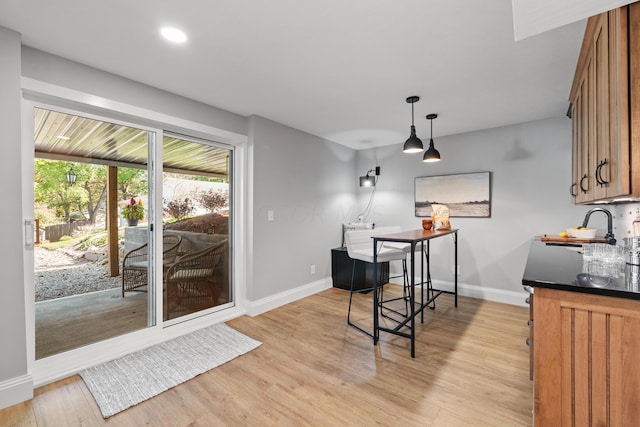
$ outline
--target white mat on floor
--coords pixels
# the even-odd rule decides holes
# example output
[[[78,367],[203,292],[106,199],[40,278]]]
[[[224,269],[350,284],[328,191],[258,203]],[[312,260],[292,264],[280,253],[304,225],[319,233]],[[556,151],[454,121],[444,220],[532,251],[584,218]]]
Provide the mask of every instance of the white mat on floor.
[[[80,374],[101,410],[104,419],[161,393],[196,376],[250,351],[258,347],[261,343],[240,333],[225,324],[221,323],[194,332],[82,371]]]

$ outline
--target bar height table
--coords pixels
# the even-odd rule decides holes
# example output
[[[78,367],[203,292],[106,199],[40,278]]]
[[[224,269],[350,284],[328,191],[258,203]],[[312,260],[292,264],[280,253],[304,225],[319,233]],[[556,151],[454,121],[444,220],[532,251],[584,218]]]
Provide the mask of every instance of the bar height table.
[[[424,309],[443,293],[454,294],[455,308],[458,304],[458,284],[457,275],[458,253],[458,229],[436,230],[437,231],[418,229],[397,233],[373,236],[373,278],[377,277],[377,251],[378,243],[391,242],[409,244],[411,248],[411,256],[409,300],[410,311],[404,321],[399,322],[395,328],[387,328],[379,325],[378,306],[377,280],[374,280],[373,289],[374,334],[373,341],[376,346],[381,331],[411,339],[411,357],[415,359],[415,316],[420,312],[422,324],[424,320]],[[429,240],[452,234],[454,245],[454,292],[449,291],[433,289],[431,285],[429,258]],[[417,244],[419,243],[423,254],[426,240],[427,246],[426,255],[427,259],[427,282],[428,290],[426,302],[424,298],[424,260],[421,255],[421,287],[420,304],[416,310],[415,299],[415,253]],[[408,334],[400,330],[408,324],[411,332]],[[429,290],[435,292],[430,295]]]

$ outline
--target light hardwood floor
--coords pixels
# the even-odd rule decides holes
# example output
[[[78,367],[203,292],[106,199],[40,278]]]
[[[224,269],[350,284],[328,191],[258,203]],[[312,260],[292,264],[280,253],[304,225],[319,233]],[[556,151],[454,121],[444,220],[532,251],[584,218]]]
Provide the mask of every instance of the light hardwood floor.
[[[444,295],[438,300],[435,311],[427,310],[424,323],[417,327],[416,359],[410,359],[408,340],[382,333],[380,344],[374,347],[369,337],[346,325],[348,291],[330,289],[255,317],[243,317],[227,322],[234,328],[264,343],[259,348],[106,420],[102,419],[98,407],[78,375],[36,389],[33,400],[0,411],[0,425],[33,426],[219,426],[266,426],[270,425],[351,426],[387,425],[392,426],[531,426],[532,384],[529,379],[527,308],[461,297],[458,308],[454,308],[452,296]],[[364,322],[368,319],[370,295],[357,295],[355,318]]]

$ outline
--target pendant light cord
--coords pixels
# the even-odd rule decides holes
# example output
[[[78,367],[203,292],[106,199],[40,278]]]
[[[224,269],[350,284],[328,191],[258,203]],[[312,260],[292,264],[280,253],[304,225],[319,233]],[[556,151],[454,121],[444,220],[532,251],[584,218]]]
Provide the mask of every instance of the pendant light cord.
[[[411,103],[412,111],[412,127],[416,126],[414,124],[414,103]]]

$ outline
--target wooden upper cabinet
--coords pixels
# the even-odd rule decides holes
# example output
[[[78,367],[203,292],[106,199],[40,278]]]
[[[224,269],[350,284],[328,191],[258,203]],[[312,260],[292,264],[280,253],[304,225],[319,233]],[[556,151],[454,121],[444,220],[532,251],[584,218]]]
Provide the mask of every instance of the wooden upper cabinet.
[[[590,162],[593,154],[590,154],[593,137],[592,127],[593,121],[591,114],[593,114],[593,108],[591,108],[591,99],[592,95],[590,88],[592,77],[592,58],[588,57],[585,66],[585,71],[581,77],[575,96],[572,103],[573,133],[573,170],[574,182],[572,186],[572,193],[575,197],[577,203],[587,202],[593,200],[594,176],[591,169]]]
[[[640,196],[640,168],[636,180],[632,180],[631,136],[629,106],[640,107],[639,103],[633,104],[633,85],[629,85],[629,81],[640,81],[629,65],[638,49],[638,41],[630,41],[635,34],[627,30],[634,28],[632,19],[640,20],[640,5],[632,5],[613,10],[590,18],[587,25],[570,96],[572,106],[573,134],[573,180],[571,190],[577,204],[629,196]],[[640,36],[636,27],[635,36]]]

